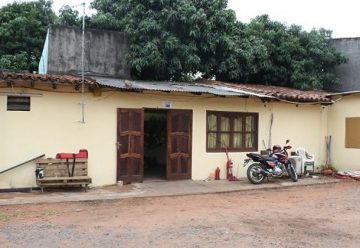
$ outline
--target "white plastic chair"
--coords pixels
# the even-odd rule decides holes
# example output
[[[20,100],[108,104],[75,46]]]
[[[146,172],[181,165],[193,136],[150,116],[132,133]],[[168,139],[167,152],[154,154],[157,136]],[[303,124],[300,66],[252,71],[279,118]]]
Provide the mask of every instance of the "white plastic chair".
[[[296,151],[297,155],[301,157],[301,162],[304,173],[311,171],[313,174],[315,171],[315,162],[314,155],[312,154],[308,154],[305,149],[306,148],[297,148]],[[310,167],[310,171],[309,169]]]

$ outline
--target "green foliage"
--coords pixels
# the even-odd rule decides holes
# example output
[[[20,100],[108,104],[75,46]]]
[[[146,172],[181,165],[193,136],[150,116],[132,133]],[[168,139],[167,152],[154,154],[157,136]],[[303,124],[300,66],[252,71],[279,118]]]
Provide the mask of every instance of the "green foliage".
[[[79,26],[81,22],[81,18],[79,16],[79,12],[67,6],[66,7],[62,7],[59,11],[59,16],[57,20],[56,19],[56,23],[62,25],[75,26]]]
[[[79,11],[75,10],[68,6],[63,6],[59,11],[59,15],[56,20],[55,23],[61,25],[69,26],[73,26],[82,27],[82,15],[79,15]],[[85,24],[86,28],[90,28],[92,27],[91,18],[90,16],[85,15]]]
[[[322,89],[324,85],[338,82],[333,71],[334,67],[346,61],[330,44],[331,32],[323,29],[309,32],[303,31],[300,26],[293,25],[289,27],[281,23],[271,20],[266,15],[255,18],[247,25],[238,22],[233,11],[227,9],[227,0],[135,0],[131,1],[121,0],[95,0],[91,5],[99,12],[91,19],[91,25],[98,28],[125,31],[130,39],[131,48],[128,61],[132,68],[132,74],[136,78],[159,80],[192,80],[195,74],[200,74],[205,78],[214,78],[225,81],[254,83],[285,86],[303,89]]]
[[[0,58],[0,69],[5,69],[17,71],[25,71],[29,69],[29,66],[27,60],[27,55],[25,52],[21,52],[21,53],[13,55],[1,55]]]
[[[233,66],[231,62],[232,57],[230,53],[234,47],[235,34],[240,26],[233,11],[227,9],[227,0],[136,0],[132,1],[122,0],[95,0],[92,5],[99,13],[91,20],[94,27],[126,31],[130,40],[130,52],[128,60],[132,68],[132,75],[137,78],[160,80],[186,80],[198,72],[202,73],[206,77],[214,77],[218,71],[223,71]],[[229,57],[229,61],[223,61]]]
[[[51,9],[51,1],[40,0],[36,1],[18,3],[18,1],[0,8],[0,67],[10,67],[8,69],[25,70],[32,71],[37,70],[38,62],[40,58],[42,49],[46,35],[48,24],[53,23],[55,16],[54,12]]]
[[[333,71],[334,67],[346,61],[345,57],[339,53],[330,45],[331,31],[321,29],[308,32],[302,30],[300,26],[293,25],[289,27],[281,23],[269,19],[267,15],[263,15],[254,19],[245,27],[244,31],[246,39],[252,39],[257,41],[256,48],[260,51],[256,56],[248,57],[250,66],[248,75],[241,77],[241,80],[256,83],[260,83],[292,87],[302,89],[321,89],[327,84],[339,83]]]
[[[97,10],[97,14],[91,17],[86,17],[86,27],[123,31],[127,33],[130,43],[130,52],[127,59],[132,69],[133,78],[152,80],[169,80],[192,81],[198,76],[225,81],[286,86],[302,89],[321,89],[327,84],[333,84],[338,82],[333,70],[335,66],[345,62],[345,58],[330,45],[331,32],[323,29],[306,32],[299,26],[294,25],[290,26],[271,20],[265,15],[257,17],[248,24],[243,24],[237,21],[235,13],[227,8],[227,0],[94,0],[91,6]],[[0,8],[0,68],[7,69],[33,71],[37,68],[49,23],[77,26],[82,26],[78,11],[68,8],[62,8],[58,19],[51,9],[51,1],[35,0],[31,2],[13,3]]]

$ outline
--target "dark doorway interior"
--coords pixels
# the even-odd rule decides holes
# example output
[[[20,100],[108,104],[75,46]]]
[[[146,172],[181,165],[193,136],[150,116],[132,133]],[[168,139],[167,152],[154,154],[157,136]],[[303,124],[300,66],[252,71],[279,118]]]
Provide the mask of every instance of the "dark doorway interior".
[[[144,117],[144,179],[166,179],[166,145],[167,123],[167,110],[156,110],[151,109],[145,110]]]

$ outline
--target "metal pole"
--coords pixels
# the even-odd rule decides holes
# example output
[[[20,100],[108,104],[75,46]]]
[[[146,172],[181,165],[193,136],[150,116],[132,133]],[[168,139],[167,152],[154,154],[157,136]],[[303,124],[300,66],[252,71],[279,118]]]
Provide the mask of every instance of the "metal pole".
[[[81,94],[81,104],[82,116],[81,123],[85,123],[85,107],[84,109],[85,103],[85,99],[84,92],[85,94],[84,83],[84,62],[85,44],[85,2],[82,3],[83,7],[83,11],[82,26],[82,51],[81,58],[82,72],[81,79],[82,77]]]

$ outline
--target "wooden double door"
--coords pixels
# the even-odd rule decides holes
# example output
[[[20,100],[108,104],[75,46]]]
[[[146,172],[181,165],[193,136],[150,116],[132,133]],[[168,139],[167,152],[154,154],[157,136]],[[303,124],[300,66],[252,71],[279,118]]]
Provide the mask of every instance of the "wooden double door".
[[[122,108],[117,110],[117,180],[125,183],[138,182],[142,182],[144,174],[144,109],[124,109]],[[192,110],[168,110],[167,112],[166,165],[166,176],[167,180],[172,180],[191,179],[191,169],[192,131]]]

